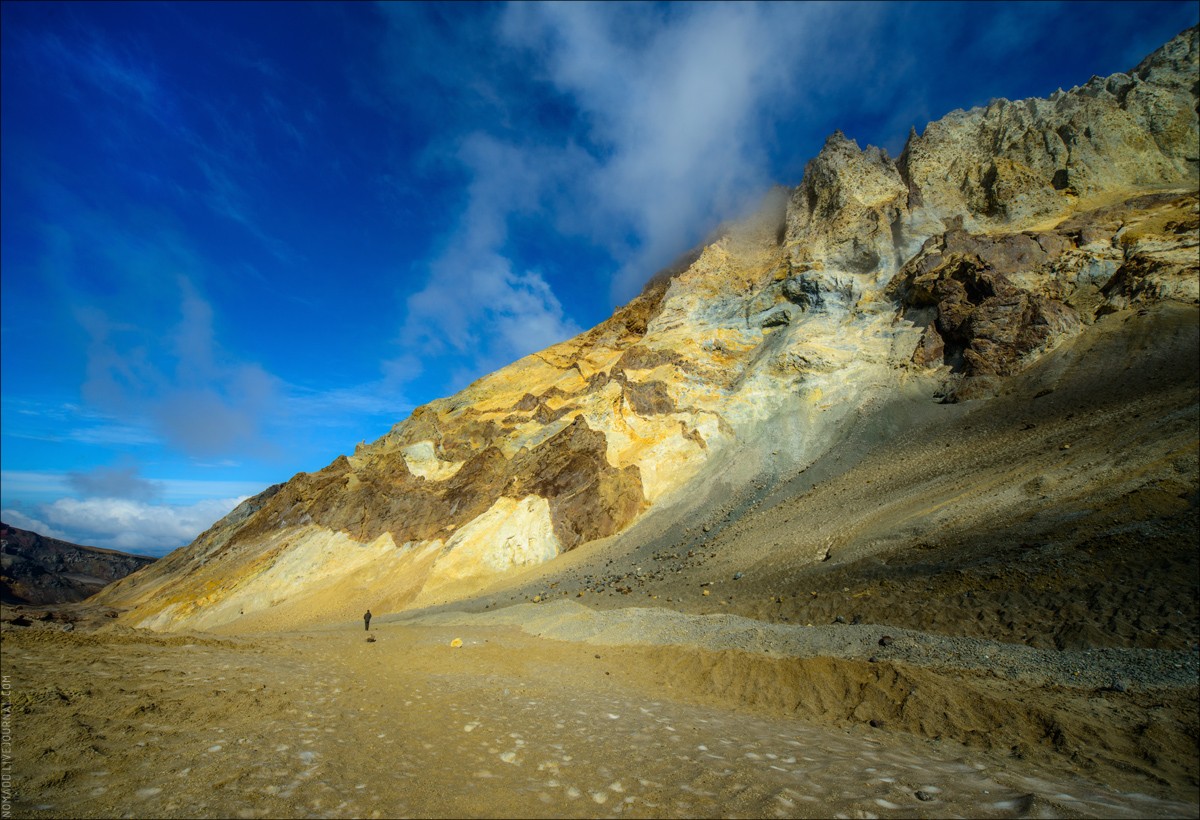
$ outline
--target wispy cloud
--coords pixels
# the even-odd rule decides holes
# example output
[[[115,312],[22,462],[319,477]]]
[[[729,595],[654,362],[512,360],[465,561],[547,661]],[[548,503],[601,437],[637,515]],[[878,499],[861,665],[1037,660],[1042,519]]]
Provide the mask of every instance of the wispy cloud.
[[[118,207],[111,214],[87,202],[61,184],[28,179],[40,212],[47,221],[40,268],[55,298],[43,306],[46,321],[62,321],[64,334],[79,333],[86,353],[79,389],[87,411],[71,410],[63,425],[49,425],[34,419],[6,430],[6,435],[105,446],[148,446],[163,442],[188,455],[208,458],[248,452],[260,454],[268,451],[262,421],[275,418],[279,381],[257,363],[240,360],[219,343],[214,309],[196,282],[209,279],[216,265],[183,234],[173,229],[171,215],[159,212],[148,218],[155,231],[137,230],[138,220],[120,220]]]
[[[276,73],[259,71],[264,83],[260,103],[270,116],[236,119],[226,106],[197,95],[157,63],[153,51],[132,38],[105,37],[97,28],[77,24],[67,36],[55,32],[21,33],[14,42],[31,76],[50,75],[46,86],[77,101],[76,111],[87,118],[107,160],[122,167],[126,180],[140,180],[181,207],[203,202],[212,213],[239,225],[280,261],[296,262],[296,251],[264,226],[270,222],[260,208],[261,179],[279,158],[262,149],[256,129],[271,131],[271,137],[302,144],[307,123],[297,122],[278,107],[278,87],[286,81]],[[169,182],[149,169],[169,169]],[[98,96],[109,104],[82,103]],[[230,62],[245,62],[244,55],[229,56]],[[178,172],[190,165],[190,173]],[[129,146],[139,148],[131,155]]]
[[[253,496],[265,489],[268,485],[258,482],[251,482],[239,480],[210,480],[173,478],[156,482],[162,487],[163,501],[174,504],[194,504],[214,498],[243,498]]]
[[[160,442],[160,438],[144,427],[127,424],[114,423],[98,425],[70,430],[67,436],[69,440],[83,444],[103,446],[118,446],[123,447],[152,445]]]
[[[21,496],[60,496],[69,494],[72,490],[66,473],[13,470],[5,470],[0,473],[0,482],[6,495]]]
[[[293,385],[289,385],[284,401],[286,415],[296,426],[344,426],[361,423],[362,418],[377,418],[390,424],[407,415],[416,406],[385,378],[364,384],[319,390]]]
[[[262,435],[261,424],[279,405],[279,382],[259,366],[234,360],[224,354],[214,336],[212,307],[186,278],[179,277],[179,320],[169,334],[170,346],[151,350],[144,328],[128,328],[95,308],[80,312],[81,319],[89,335],[87,378],[82,389],[84,398],[102,410],[117,415],[142,414],[171,445],[194,457],[211,457],[248,449],[262,453],[269,446]]]
[[[170,505],[191,505],[206,499],[251,496],[267,488],[264,483],[250,481],[222,479],[209,480],[180,478],[144,479],[135,468],[132,478],[153,485],[154,495],[141,500],[155,500]],[[121,497],[117,492],[105,491],[105,484],[81,485],[70,472],[3,470],[0,474],[5,493],[15,496],[41,496],[51,500],[69,496],[89,498]],[[115,471],[119,468],[98,468]],[[95,476],[95,470],[89,474]]]
[[[27,51],[40,69],[57,72],[57,86],[79,98],[90,94],[101,93],[138,108],[145,114],[165,121],[173,110],[170,95],[164,94],[155,65],[145,54],[136,55],[128,49],[120,49],[93,30],[78,25],[69,39],[54,33],[45,33],[35,38],[22,36],[18,46]]]
[[[150,427],[119,420],[113,417],[70,402],[39,401],[5,397],[3,402],[5,416],[4,437],[49,442],[72,442],[103,447],[112,446],[126,448],[147,446],[160,443],[161,439]]]

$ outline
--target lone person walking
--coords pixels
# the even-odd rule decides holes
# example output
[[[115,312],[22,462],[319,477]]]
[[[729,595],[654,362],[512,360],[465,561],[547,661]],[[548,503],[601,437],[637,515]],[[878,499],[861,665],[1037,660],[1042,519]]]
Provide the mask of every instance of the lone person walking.
[[[365,630],[369,632],[369,627],[372,615],[369,609],[368,609],[363,616],[364,620]]]

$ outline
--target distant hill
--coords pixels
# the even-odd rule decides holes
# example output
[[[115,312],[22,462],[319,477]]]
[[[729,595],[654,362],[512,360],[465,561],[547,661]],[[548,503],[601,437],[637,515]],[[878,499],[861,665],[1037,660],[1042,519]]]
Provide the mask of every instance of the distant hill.
[[[0,523],[0,600],[8,604],[49,604],[81,601],[115,580],[120,579],[157,560],[152,558],[70,543]]]

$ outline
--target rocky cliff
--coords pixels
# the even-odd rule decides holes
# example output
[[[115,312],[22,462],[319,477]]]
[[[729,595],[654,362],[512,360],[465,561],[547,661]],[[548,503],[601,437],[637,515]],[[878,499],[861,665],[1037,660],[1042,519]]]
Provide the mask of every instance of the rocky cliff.
[[[92,595],[108,584],[153,563],[153,558],[75,544],[48,537],[0,523],[0,600],[7,604],[54,604],[80,601]]]
[[[291,625],[356,616],[368,604],[378,612],[453,600],[592,542],[630,536],[650,512],[663,521],[698,521],[711,497],[696,490],[717,474],[728,487],[797,474],[841,446],[850,426],[902,395],[947,403],[991,399],[1014,377],[1108,315],[1162,303],[1200,303],[1197,29],[1179,35],[1132,70],[1041,99],[993,102],[984,108],[955,112],[911,135],[900,158],[834,134],[807,167],[799,187],[771,192],[755,215],[718,231],[710,242],[650,280],[643,293],[590,331],[497,370],[454,395],[419,408],[379,440],[249,500],[187,547],[102,593],[103,603],[128,608],[127,623],[159,629],[218,627],[242,619]],[[815,563],[828,556],[828,543],[797,559]]]

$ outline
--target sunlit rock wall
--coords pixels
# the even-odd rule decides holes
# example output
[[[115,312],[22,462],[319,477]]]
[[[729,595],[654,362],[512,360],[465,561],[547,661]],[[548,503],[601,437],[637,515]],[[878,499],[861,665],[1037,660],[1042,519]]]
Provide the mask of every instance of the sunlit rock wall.
[[[126,622],[159,629],[216,627],[235,622],[281,626],[358,616],[365,600],[381,611],[454,599],[582,545],[623,531],[650,508],[682,495],[717,455],[778,429],[780,445],[797,465],[819,457],[851,413],[872,406],[916,376],[941,380],[940,401],[979,399],[1103,313],[1159,299],[1197,301],[1197,35],[1193,28],[1131,71],[1040,100],[1008,101],[949,115],[911,137],[898,160],[835,133],[809,165],[798,188],[772,191],[756,214],[722,229],[694,253],[650,281],[644,292],[603,324],[483,377],[456,395],[423,405],[381,439],[248,501],[186,548],[105,592],[106,604],[129,607]]]

